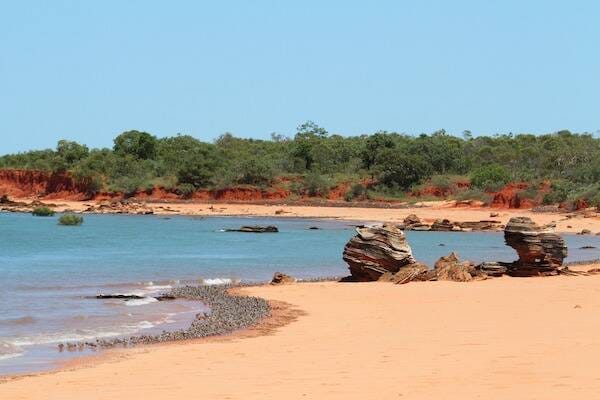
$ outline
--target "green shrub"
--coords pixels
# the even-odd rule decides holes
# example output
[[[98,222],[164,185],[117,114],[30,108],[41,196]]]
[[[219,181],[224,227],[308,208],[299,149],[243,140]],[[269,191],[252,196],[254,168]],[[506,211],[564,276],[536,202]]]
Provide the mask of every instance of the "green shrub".
[[[178,185],[176,190],[178,195],[179,195],[184,198],[188,199],[192,197],[196,190],[196,187],[192,184],[187,183],[183,183],[179,185]]]
[[[453,193],[457,191],[457,186],[453,180],[447,175],[433,175],[430,180],[431,185],[447,193]]]
[[[331,186],[329,180],[324,176],[316,173],[312,173],[307,175],[304,181],[304,190],[307,195],[314,197],[325,197],[329,194],[330,186]]]
[[[510,181],[510,173],[503,167],[496,164],[491,164],[474,170],[471,175],[471,183],[472,187],[489,191],[496,191]]]
[[[83,222],[83,217],[77,215],[71,214],[63,214],[59,219],[59,224],[62,225],[70,226],[81,225]]]
[[[526,189],[518,193],[520,198],[527,199],[535,199],[538,197],[539,193],[538,189],[535,187],[531,186]]]
[[[32,215],[36,216],[40,216],[44,217],[49,216],[54,216],[55,212],[55,211],[46,206],[39,206],[41,207],[37,207],[32,211]]]
[[[344,197],[346,202],[347,201],[351,201],[354,199],[362,199],[366,198],[367,194],[367,190],[365,186],[359,183],[355,183],[357,184],[352,185],[351,189],[347,192],[346,193]]]
[[[551,191],[545,195],[542,201],[544,205],[558,204],[562,203],[568,200],[568,199],[575,190],[575,185],[568,181],[559,181],[551,183]]]

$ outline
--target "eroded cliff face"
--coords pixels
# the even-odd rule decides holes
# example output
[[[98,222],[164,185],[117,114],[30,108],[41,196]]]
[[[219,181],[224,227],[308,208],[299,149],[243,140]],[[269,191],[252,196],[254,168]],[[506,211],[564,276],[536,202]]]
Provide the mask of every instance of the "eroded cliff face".
[[[0,195],[7,195],[12,197],[21,198],[43,197],[47,199],[84,200],[86,197],[87,188],[85,182],[77,182],[68,172],[52,172],[33,170],[11,169],[0,169]]]

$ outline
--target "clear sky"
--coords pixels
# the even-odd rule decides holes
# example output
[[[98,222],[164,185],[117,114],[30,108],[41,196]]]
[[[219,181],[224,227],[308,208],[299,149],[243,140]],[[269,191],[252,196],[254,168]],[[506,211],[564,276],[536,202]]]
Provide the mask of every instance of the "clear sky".
[[[267,138],[272,131],[292,136],[298,124],[309,119],[336,133],[357,134],[386,130],[417,134],[443,128],[458,135],[467,128],[477,134],[512,132],[542,133],[564,129],[594,132],[600,128],[600,2],[594,1],[326,1],[58,1],[0,1],[0,153],[51,147],[61,138],[80,141],[94,147],[112,146],[112,138],[126,129],[144,130],[160,136],[186,133],[208,141],[227,131],[243,137]]]

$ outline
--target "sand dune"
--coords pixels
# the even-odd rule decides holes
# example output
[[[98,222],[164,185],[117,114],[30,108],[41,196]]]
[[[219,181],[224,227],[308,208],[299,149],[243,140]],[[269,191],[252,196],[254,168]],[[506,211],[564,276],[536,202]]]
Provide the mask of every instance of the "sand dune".
[[[1,399],[182,399],[195,398],[218,399],[433,399],[593,399],[600,393],[599,367],[600,363],[600,276],[580,277],[560,277],[547,278],[502,278],[470,283],[438,282],[412,283],[401,286],[383,283],[344,284],[340,283],[308,283],[279,287],[259,287],[243,289],[248,293],[291,304],[306,314],[268,335],[186,344],[173,344],[113,352],[103,360],[91,361],[92,366],[20,379],[0,384]]]

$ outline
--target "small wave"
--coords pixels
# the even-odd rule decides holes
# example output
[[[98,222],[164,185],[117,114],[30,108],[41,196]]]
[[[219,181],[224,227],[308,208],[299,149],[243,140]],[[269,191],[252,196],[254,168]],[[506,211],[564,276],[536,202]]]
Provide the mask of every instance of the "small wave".
[[[22,349],[17,346],[13,344],[2,341],[0,341],[0,360],[5,359],[17,357],[21,356],[23,353]]]
[[[156,302],[158,302],[157,298],[151,297],[146,297],[142,299],[138,299],[128,300],[124,303],[128,306],[139,306],[148,304]]]
[[[0,319],[0,325],[26,325],[34,323],[35,319],[34,317],[30,316],[25,316],[21,317],[4,319]]]
[[[203,279],[203,284],[206,285],[223,285],[232,283],[232,279],[228,278],[216,278],[212,279]]]
[[[149,285],[144,288],[147,290],[153,292],[157,291],[161,291],[168,290],[173,288],[173,286],[169,285]]]

